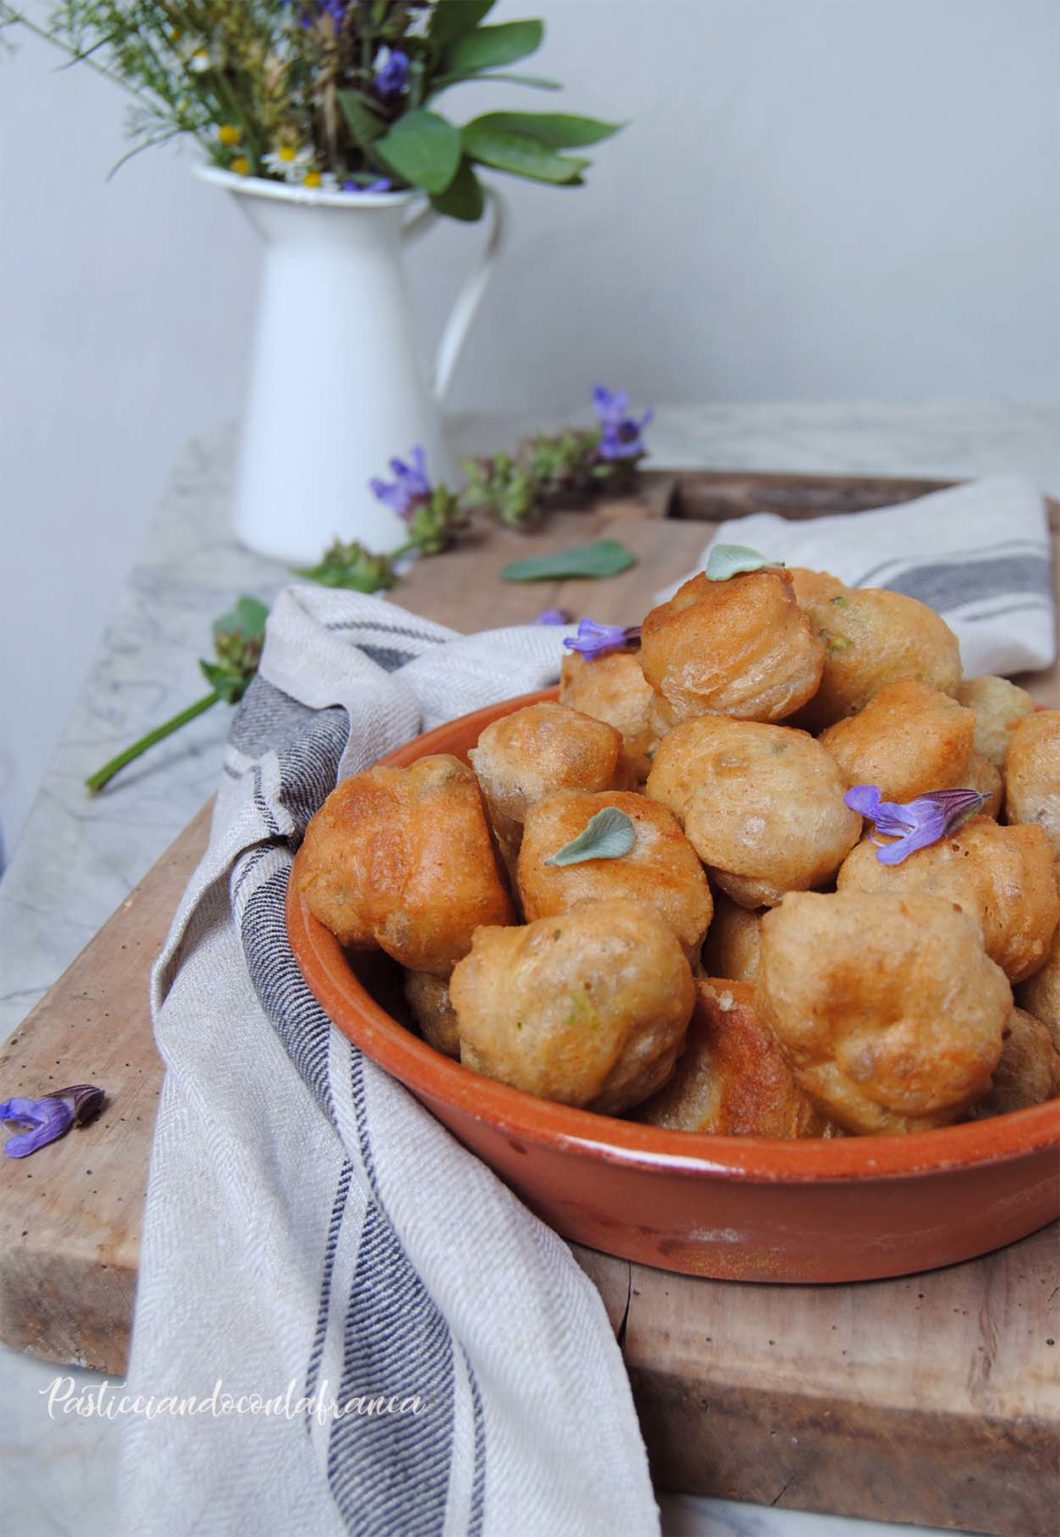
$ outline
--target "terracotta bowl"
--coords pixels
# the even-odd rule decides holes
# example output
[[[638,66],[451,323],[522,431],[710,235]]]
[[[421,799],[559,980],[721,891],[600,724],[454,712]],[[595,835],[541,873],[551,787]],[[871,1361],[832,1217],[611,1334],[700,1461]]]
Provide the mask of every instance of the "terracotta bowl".
[[[288,935],[306,982],[333,1022],[369,1056],[408,1088],[455,1136],[493,1169],[534,1211],[564,1237],[617,1256],[693,1275],[763,1282],[845,1282],[906,1274],[968,1259],[1026,1236],[1060,1215],[1060,1100],[989,1120],[900,1137],[778,1141],[674,1132],[561,1106],[497,1083],[437,1053],[382,1006],[387,993],[376,978],[370,988],[333,936],[311,916],[291,879],[287,908]],[[464,756],[491,720],[556,693],[552,690],[511,700],[450,722],[388,755],[382,762],[404,766],[431,752]]]

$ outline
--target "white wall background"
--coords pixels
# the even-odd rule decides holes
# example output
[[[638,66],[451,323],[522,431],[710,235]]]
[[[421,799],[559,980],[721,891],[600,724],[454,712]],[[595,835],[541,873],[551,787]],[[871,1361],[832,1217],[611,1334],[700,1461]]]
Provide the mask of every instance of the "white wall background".
[[[549,37],[533,68],[574,83],[564,97],[471,86],[447,99],[458,118],[513,101],[534,109],[559,104],[631,122],[624,135],[600,147],[588,187],[565,192],[506,183],[516,218],[507,260],[480,316],[451,397],[457,409],[580,408],[593,378],[626,383],[646,402],[712,398],[988,396],[1060,398],[1060,2],[1051,0],[500,0],[495,19],[543,13]],[[0,62],[0,493],[5,581],[0,609],[0,818],[10,847],[178,447],[188,436],[237,414],[258,268],[253,240],[236,209],[189,177],[187,156],[155,150],[104,180],[122,150],[123,103],[114,88],[82,68],[61,72],[46,46],[29,40]],[[412,276],[426,336],[434,334],[476,233],[458,228],[433,235],[415,256]]]

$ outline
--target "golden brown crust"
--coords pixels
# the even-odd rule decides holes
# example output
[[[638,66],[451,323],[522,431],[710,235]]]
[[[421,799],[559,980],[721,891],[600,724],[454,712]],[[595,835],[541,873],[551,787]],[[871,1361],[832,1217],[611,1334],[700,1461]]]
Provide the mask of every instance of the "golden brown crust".
[[[1044,963],[1029,979],[1021,984],[1016,991],[1017,1004],[1037,1018],[1060,1036],[1060,923],[1058,925]],[[1054,865],[1054,878],[1060,896],[1060,861]]]
[[[1043,827],[1056,857],[1060,858],[1060,710],[1042,710],[1026,716],[1017,722],[1010,733],[1005,762],[1006,816],[1010,823],[1036,823]]]
[[[405,997],[414,1018],[425,1040],[435,1049],[451,1058],[459,1058],[459,1040],[456,1016],[451,1003],[446,979],[424,972],[405,971],[403,984]]]
[[[670,925],[690,960],[695,960],[711,919],[714,904],[703,867],[674,817],[665,808],[642,795],[620,791],[588,792],[565,790],[546,797],[528,811],[517,867],[517,881],[527,921],[565,911],[584,900],[619,898],[640,901],[653,908]],[[592,817],[608,806],[621,810],[633,823],[636,843],[627,855],[612,859],[597,859],[564,866],[548,865],[547,860],[581,833]]]
[[[821,573],[814,582],[811,573],[801,573],[796,580],[796,591],[824,648],[823,676],[818,691],[799,716],[796,723],[816,732],[862,710],[883,687],[904,678],[913,678],[940,692],[954,694],[962,676],[958,640],[950,628],[932,608],[910,597],[884,589],[847,588]]]
[[[973,751],[961,776],[961,787],[976,790],[986,796],[981,814],[996,820],[1000,815],[1003,802],[1003,781],[1000,771],[986,758],[980,753]]]
[[[883,687],[860,712],[826,729],[818,739],[838,763],[846,785],[876,785],[885,800],[906,801],[924,792],[961,785],[971,757],[975,723],[973,712],[958,705],[952,698],[914,679],[905,679]]]
[[[563,658],[559,702],[584,714],[608,723],[621,732],[632,772],[637,783],[643,783],[649,772],[657,738],[648,715],[656,696],[643,674],[638,656],[631,652],[617,652],[589,661],[575,653]]]
[[[763,912],[743,909],[723,893],[719,893],[715,901],[714,913],[701,955],[703,969],[709,976],[733,980],[753,981],[757,973],[759,960],[759,922]]]
[[[1056,1097],[1060,1092],[1060,1035],[1030,1013],[1014,1008],[1006,1025],[1001,1057],[994,1073],[990,1092],[972,1107],[972,1119],[979,1119],[1031,1107]]]
[[[777,903],[785,891],[808,889],[828,882],[860,834],[861,819],[843,803],[845,785],[831,756],[808,734],[786,728],[705,715],[676,726],[660,743],[647,787],[647,794],[667,806],[684,826],[686,836],[723,889],[743,907],[753,908]]]
[[[644,1100],[667,1080],[683,1046],[696,994],[689,965],[670,927],[651,909],[630,901],[586,901],[568,912],[516,928],[483,928],[477,932],[470,955],[455,968],[449,990],[458,1017],[462,1062],[478,1072],[538,1096],[615,1115]]]
[[[691,1132],[786,1139],[835,1135],[835,1130],[801,1089],[773,1035],[759,1020],[754,1007],[753,987],[745,982],[707,978],[697,982],[697,999],[686,1046],[669,1083],[635,1112],[635,1120],[660,1127]]]
[[[559,787],[595,791],[629,786],[632,778],[620,732],[614,726],[556,702],[546,701],[511,712],[488,725],[468,755],[485,798],[489,816],[505,859],[511,868],[517,855],[524,821],[528,808]]]
[[[300,888],[313,915],[348,948],[381,948],[409,969],[445,976],[470,947],[472,935],[479,925],[511,922],[514,916],[510,898],[498,869],[481,796],[471,771],[453,756],[439,755],[422,758],[408,768],[377,766],[340,782],[311,821],[302,848]]]
[[[795,599],[790,574],[776,570],[762,570],[715,582],[700,573],[687,581],[669,601],[651,610],[642,624],[641,663],[645,678],[670,707],[676,721],[711,713],[767,722],[778,721],[793,713],[816,692],[823,666],[823,647]]]
[[[988,675],[962,680],[956,691],[957,702],[974,711],[976,718],[974,749],[996,768],[1002,771],[1010,734],[1015,725],[1035,708],[1033,697],[1006,678]]]
[[[987,955],[1016,983],[1041,969],[1060,920],[1060,899],[1057,894],[1051,849],[1039,826],[1002,826],[981,816],[964,825],[947,838],[915,852],[895,867],[879,862],[876,846],[867,838],[852,851],[840,869],[837,882],[839,891],[918,892],[944,899],[960,908],[979,925]]]
[[[793,894],[761,920],[761,963],[755,986],[756,1007],[784,1050],[801,1085],[825,1114],[855,1135],[913,1131],[951,1123],[987,1091],[1001,1052],[1002,1033],[1013,1004],[1005,974],[985,955],[976,923],[938,897],[845,891],[831,895]]]

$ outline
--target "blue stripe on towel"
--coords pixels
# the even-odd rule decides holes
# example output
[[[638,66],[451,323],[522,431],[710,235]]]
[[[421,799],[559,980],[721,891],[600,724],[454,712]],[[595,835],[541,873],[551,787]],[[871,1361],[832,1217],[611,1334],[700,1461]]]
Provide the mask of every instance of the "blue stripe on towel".
[[[361,1537],[438,1537],[444,1527],[453,1445],[454,1395],[452,1340],[446,1322],[399,1243],[384,1212],[373,1199],[367,1207],[346,1315],[343,1371],[337,1398],[341,1407],[353,1399],[421,1398],[419,1414],[345,1414],[333,1422],[328,1449],[328,1483],[349,1532]]]
[[[348,1198],[353,1170],[352,1164],[346,1159],[341,1170],[330,1217],[325,1250],[323,1271],[314,1340],[306,1375],[304,1395],[308,1400],[315,1394],[322,1360],[331,1303],[332,1279],[339,1235]],[[305,1412],[305,1423],[308,1434],[312,1424],[311,1412],[308,1405]]]

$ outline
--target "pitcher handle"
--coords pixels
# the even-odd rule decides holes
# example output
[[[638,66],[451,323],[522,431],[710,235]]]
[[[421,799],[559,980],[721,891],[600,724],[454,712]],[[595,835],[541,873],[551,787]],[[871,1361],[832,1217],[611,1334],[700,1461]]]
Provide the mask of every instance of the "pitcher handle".
[[[431,383],[432,392],[436,400],[441,401],[449,385],[473,321],[491,278],[506,230],[506,210],[502,197],[493,189],[488,187],[484,190],[489,228],[486,242],[477,262],[468,274],[454,302],[438,345]],[[404,239],[417,238],[443,218],[425,201],[404,224],[402,234]]]

